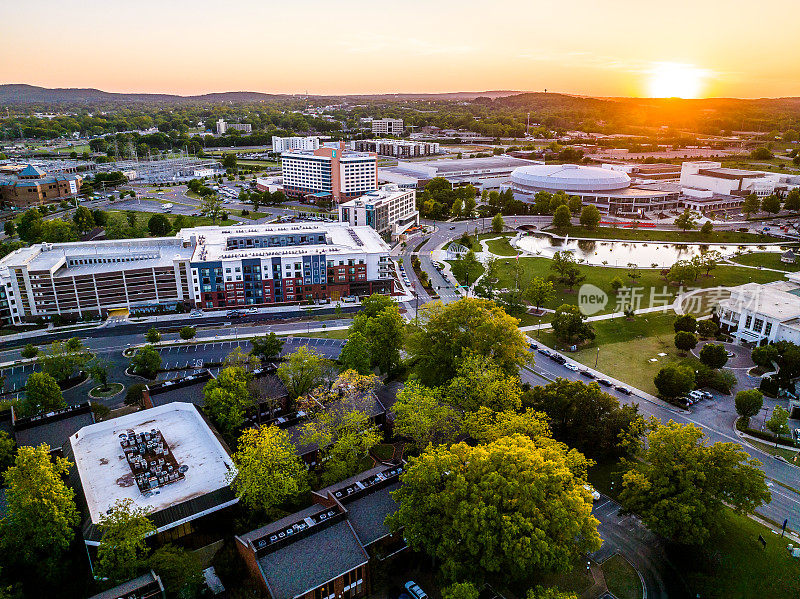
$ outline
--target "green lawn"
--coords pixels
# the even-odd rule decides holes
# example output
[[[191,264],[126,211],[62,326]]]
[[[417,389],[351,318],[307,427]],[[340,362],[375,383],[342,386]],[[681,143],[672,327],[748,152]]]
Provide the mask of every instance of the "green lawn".
[[[780,262],[781,253],[775,252],[754,252],[756,253],[744,254],[731,259],[740,264],[751,266],[757,266],[781,270],[789,272],[795,272],[800,270],[800,264],[791,264]]]
[[[469,272],[469,285],[473,284],[483,273],[484,269],[483,265],[479,263],[475,263]],[[448,260],[450,261],[445,261],[452,267],[456,261],[452,260]],[[462,285],[466,284],[463,278],[458,281]]]
[[[714,231],[708,235],[701,234],[699,230],[687,231],[665,231],[642,228],[622,228],[606,226],[599,227],[595,230],[589,230],[579,226],[571,226],[568,231],[569,237],[602,239],[616,239],[646,241],[689,242],[710,243],[718,244],[725,243],[775,243],[776,239],[765,235],[732,231]],[[563,235],[563,231],[556,234]]]
[[[493,254],[500,256],[513,256],[517,255],[517,250],[510,244],[508,239],[504,237],[505,238],[490,240],[486,242],[487,249]]]
[[[798,456],[798,450],[793,450],[781,445],[776,447],[774,443],[763,442],[751,439],[747,439],[747,443],[748,443],[772,455],[780,455],[788,460],[792,460]],[[751,419],[751,424],[755,424],[754,419]]]
[[[679,557],[686,563],[677,565],[686,575],[691,597],[697,595],[704,598],[749,598],[760,597],[772,599],[795,599],[800,596],[800,559],[790,557],[786,548],[789,540],[774,534],[768,529],[744,516],[738,515],[726,508],[721,515],[721,526],[705,544],[698,546],[681,548]],[[762,549],[758,539],[759,534],[766,540],[766,548]]]
[[[193,227],[211,225],[215,224],[210,217],[196,217],[183,215],[187,227]],[[149,220],[153,215],[163,213],[143,212],[136,211],[138,223],[146,225]],[[226,219],[225,221],[217,220],[216,225],[223,226],[237,225],[237,221]],[[172,224],[179,215],[175,214],[164,214]],[[108,210],[109,214],[119,214],[125,217],[125,211],[113,210]]]
[[[582,364],[597,368],[608,375],[652,394],[657,392],[653,380],[658,371],[669,362],[683,361],[689,358],[680,355],[674,345],[674,333],[673,324],[675,317],[673,311],[665,314],[657,313],[637,316],[633,321],[621,318],[593,322],[597,339],[575,353],[568,353],[569,357]],[[556,340],[551,330],[541,332],[541,341],[551,347],[563,348],[563,344]],[[666,356],[658,356],[663,352]]]
[[[721,265],[712,271],[712,277],[701,276],[688,287],[706,288],[720,286],[733,286],[751,282],[764,283],[782,279],[783,273],[741,268],[729,265]],[[609,298],[607,305],[600,313],[619,312],[616,299],[610,284],[615,277],[619,277],[628,286],[632,281],[627,277],[628,269],[599,266],[578,265],[579,270],[587,277],[584,283],[590,283],[605,291]],[[641,308],[649,307],[651,297],[653,293],[663,294],[664,302],[672,302],[678,290],[677,286],[672,285],[667,287],[658,269],[642,269],[636,285],[643,288]],[[533,277],[540,277],[545,279],[554,272],[549,268],[552,262],[549,258],[531,257],[519,258],[523,271],[519,284],[524,287]],[[499,260],[499,288],[514,288],[516,284],[514,269],[515,259],[508,258]],[[554,299],[543,307],[554,309],[563,303],[578,304],[577,289],[570,291],[559,287]]]
[[[337,330],[323,331],[316,330],[310,332],[292,333],[291,336],[296,337],[318,338],[337,339],[347,339],[349,330],[347,329],[335,329]],[[288,335],[277,335],[280,336],[290,336]]]
[[[604,562],[601,567],[605,578],[608,589],[617,599],[640,599],[643,595],[643,590],[641,581],[635,570],[627,560],[620,555],[615,555]]]

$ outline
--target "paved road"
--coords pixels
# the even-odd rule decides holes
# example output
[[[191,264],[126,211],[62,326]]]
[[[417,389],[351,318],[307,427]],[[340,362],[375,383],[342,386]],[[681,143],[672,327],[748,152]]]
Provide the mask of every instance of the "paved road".
[[[638,404],[640,412],[646,417],[655,416],[664,424],[672,420],[679,423],[691,423],[701,428],[711,442],[732,442],[742,445],[749,455],[761,461],[773,499],[756,511],[773,522],[782,523],[785,518],[789,520],[788,528],[800,532],[800,494],[774,482],[778,481],[796,489],[800,488],[800,469],[775,458],[771,455],[742,442],[736,434],[734,425],[736,416],[732,397],[723,396],[715,392],[713,400],[693,406],[690,413],[661,402],[657,403],[644,400],[640,397],[624,395],[613,388],[600,387],[605,391],[618,399],[623,404]],[[521,380],[532,385],[542,385],[542,377],[552,380],[559,377],[571,380],[592,381],[537,353],[533,370],[521,369]]]

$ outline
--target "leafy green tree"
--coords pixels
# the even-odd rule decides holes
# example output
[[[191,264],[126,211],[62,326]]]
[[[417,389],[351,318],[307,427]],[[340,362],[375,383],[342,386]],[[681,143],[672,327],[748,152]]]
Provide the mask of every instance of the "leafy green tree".
[[[470,284],[476,282],[471,277],[472,272],[478,267],[479,263],[475,256],[474,252],[470,250],[464,256],[459,256],[456,260],[452,262],[451,267],[454,276],[459,283],[469,286]]]
[[[745,199],[742,206],[742,212],[748,217],[753,214],[758,213],[761,207],[761,199],[754,193],[750,193]]]
[[[71,377],[76,371],[87,363],[89,357],[79,339],[77,345],[71,339],[66,342],[60,341],[54,341],[49,347],[46,353],[39,356],[38,363],[41,367],[42,371],[53,377],[56,381],[61,382],[65,381]]]
[[[237,346],[225,357],[222,364],[223,368],[234,367],[242,369],[246,374],[251,375],[262,366],[259,358],[249,353],[242,352],[241,348]]]
[[[621,278],[617,277],[615,277],[611,280],[610,285],[612,289],[615,293],[618,293],[620,289],[624,287],[625,285]]]
[[[51,459],[50,449],[45,443],[37,447],[24,446],[19,448],[13,465],[7,469],[4,475],[6,489],[6,511],[2,526],[2,541],[7,551],[13,547],[13,553],[6,553],[7,558],[15,557],[25,563],[37,563],[41,560],[52,565],[69,547],[74,537],[74,528],[80,523],[80,517],[74,501],[74,491],[64,484],[71,464],[67,459],[56,457]]]
[[[766,212],[772,214],[776,214],[780,212],[781,206],[780,198],[776,194],[772,194],[762,199],[762,209]]]
[[[117,500],[108,513],[101,515],[99,525],[102,535],[97,552],[96,569],[97,575],[118,584],[136,576],[145,567],[149,549],[144,541],[146,537],[156,532],[156,528],[148,516],[148,508],[139,507],[129,498]]]
[[[253,400],[248,390],[248,383],[251,377],[240,367],[228,367],[222,369],[217,377],[206,384],[203,390],[205,411],[227,436],[232,436],[244,423],[247,410],[254,406]]]
[[[26,416],[30,416],[42,412],[57,410],[66,407],[62,392],[56,380],[51,376],[44,372],[33,372],[28,376],[25,387],[25,397],[20,404],[21,412]]]
[[[745,426],[749,426],[749,420],[760,412],[763,406],[763,394],[757,389],[746,389],[738,392],[735,398],[735,405],[737,414],[744,419]]]
[[[402,346],[405,333],[405,322],[393,300],[389,305],[383,304],[384,299],[377,303],[372,302],[355,317],[350,329],[351,332],[359,331],[369,343],[371,365],[378,368],[381,372],[386,373],[394,371],[400,364],[400,350]],[[384,305],[384,307],[376,311],[378,305]]]
[[[548,385],[533,387],[523,395],[523,406],[547,416],[554,437],[585,454],[601,459],[624,456],[637,446],[636,442],[643,430],[644,422],[638,411],[638,406],[621,406],[616,398],[601,390],[596,383],[588,385],[581,381],[573,381],[560,378]]]
[[[88,372],[93,381],[99,385],[102,391],[107,391],[109,387],[109,369],[110,365],[107,361],[96,358],[89,364]]]
[[[551,325],[554,333],[557,339],[568,344],[576,344],[586,340],[591,340],[595,338],[594,329],[589,323],[585,322],[586,316],[580,311],[579,307],[572,304],[563,304],[557,308]]]
[[[764,368],[772,368],[774,362],[777,362],[780,356],[778,349],[775,345],[768,345],[760,346],[753,349],[751,354],[751,358],[755,364]]]
[[[22,214],[16,226],[18,236],[23,241],[30,243],[34,243],[40,240],[42,232],[43,220],[41,212],[36,208],[30,208]]]
[[[386,309],[396,306],[395,301],[388,295],[378,293],[374,293],[362,300],[359,315],[361,315],[369,318],[373,318],[377,316]]]
[[[676,318],[673,325],[675,332],[686,331],[684,332],[695,333],[697,330],[697,321],[692,315],[688,314],[684,314]]]
[[[702,320],[697,322],[697,331],[699,336],[705,338],[711,338],[716,336],[719,331],[719,327],[715,321],[709,319],[707,320]]]
[[[502,214],[498,213],[492,218],[491,224],[493,233],[501,233],[503,230],[505,225],[503,219]]]
[[[668,272],[667,277],[669,281],[675,281],[680,285],[684,285],[697,279],[699,275],[699,270],[696,264],[688,260],[680,260],[671,266]]]
[[[16,232],[16,226],[13,220],[9,220],[4,223],[3,229],[6,236],[10,238],[14,236]]]
[[[701,349],[699,355],[701,362],[711,368],[718,369],[723,367],[728,362],[727,349],[721,344],[706,343]]]
[[[295,399],[302,396],[326,382],[333,368],[332,363],[314,350],[305,345],[288,355],[287,359],[278,367],[277,374],[284,384],[291,399]]]
[[[776,436],[776,438],[782,435],[788,435],[790,430],[788,424],[788,411],[778,405],[775,407],[771,416],[765,423],[766,427]]]
[[[100,209],[94,209],[90,212],[92,212],[92,217],[95,225],[100,227],[105,226],[108,221],[108,213]]]
[[[461,582],[459,583],[454,583],[442,589],[442,599],[478,599],[480,593],[473,583],[469,582]]]
[[[148,345],[137,350],[131,362],[134,373],[149,379],[153,379],[161,368],[162,364],[161,354],[153,347]]]
[[[680,215],[675,219],[675,226],[681,229],[685,232],[687,230],[694,229],[696,226],[695,220],[693,214],[687,209]]]
[[[556,252],[550,264],[550,268],[557,273],[557,280],[571,289],[586,278],[581,273],[576,264],[574,255],[570,252],[563,251],[561,252]]]
[[[231,478],[234,492],[249,509],[267,511],[296,496],[308,491],[308,471],[304,463],[297,453],[294,445],[287,432],[274,426],[262,426],[258,428],[247,428],[239,438],[238,447],[232,458],[238,472],[236,476]]]
[[[124,405],[143,407],[143,393],[146,386],[140,383],[134,383],[129,387],[124,400]]]
[[[769,160],[774,157],[772,152],[766,147],[762,146],[754,149],[750,151],[750,157],[757,160]]]
[[[92,229],[95,225],[94,219],[91,211],[86,206],[79,206],[74,213],[72,218],[76,228],[80,233],[84,233]]]
[[[481,355],[467,355],[463,359],[454,378],[449,383],[444,391],[447,401],[465,411],[474,411],[481,407],[487,407],[493,410],[500,411],[508,409],[518,409],[521,405],[521,389],[518,375],[510,375],[500,368],[488,357]]]
[[[454,441],[459,432],[461,415],[457,410],[444,400],[441,389],[426,387],[410,379],[398,394],[396,402],[392,409],[394,413],[394,432],[398,435],[412,439],[418,450],[423,451],[430,443],[437,444],[449,443]]]
[[[567,205],[561,205],[555,210],[553,218],[553,227],[557,230],[565,230],[569,228],[571,224],[571,213]]]
[[[6,431],[0,431],[0,477],[14,462],[16,443]]]
[[[148,343],[157,343],[161,341],[161,334],[158,330],[154,328],[150,328],[145,335],[145,338]]]
[[[204,584],[203,569],[202,563],[196,552],[168,544],[161,547],[152,553],[148,561],[149,565],[159,576],[169,597],[176,597],[180,599],[189,599],[199,596]]]
[[[579,222],[585,228],[589,230],[595,230],[599,224],[601,219],[600,213],[596,206],[588,204],[581,210]]]
[[[577,195],[574,195],[569,197],[568,205],[571,213],[576,215],[582,212],[582,208],[583,206],[581,197]]]
[[[273,332],[261,337],[256,337],[251,340],[251,354],[259,358],[262,362],[271,361],[279,357],[283,348],[285,342]]]
[[[524,292],[524,297],[534,305],[538,312],[540,307],[552,300],[555,296],[555,292],[552,281],[546,280],[540,277],[535,277],[530,282]]]
[[[180,338],[184,340],[190,340],[196,336],[196,328],[189,326],[185,326],[180,329],[179,334]]]
[[[403,535],[412,550],[424,552],[440,560],[445,577],[450,580],[481,578],[500,573],[511,580],[520,579],[533,569],[567,570],[577,557],[600,547],[601,541],[597,531],[598,522],[591,514],[591,500],[585,488],[587,461],[581,454],[554,443],[539,445],[528,437],[516,434],[473,448],[463,443],[450,446],[430,446],[417,458],[413,458],[401,478],[403,485],[393,494],[400,508],[386,520],[392,530],[403,529]]]
[[[154,214],[148,221],[148,229],[151,235],[155,237],[163,237],[169,235],[172,230],[172,225],[167,217],[163,214]]]
[[[800,189],[795,188],[788,193],[785,200],[784,207],[785,210],[795,212],[800,211]]]
[[[623,490],[620,497],[623,506],[640,516],[650,529],[673,541],[683,544],[702,544],[707,540],[723,513],[725,504],[742,513],[750,513],[770,498],[760,462],[749,457],[741,445],[734,443],[715,443],[707,446],[702,430],[693,425],[682,425],[671,421],[666,425],[658,425],[648,434],[646,448],[641,451],[640,458],[623,477]]]
[[[369,343],[365,337],[358,331],[353,331],[348,337],[347,341],[343,347],[340,354],[339,360],[344,369],[352,369],[363,375],[369,374],[371,369],[371,356]]]
[[[201,212],[212,219],[214,225],[224,212],[222,203],[219,197],[214,193],[213,193],[202,198],[200,208]]]
[[[695,374],[692,368],[686,365],[668,364],[657,373],[654,379],[654,383],[660,395],[664,397],[673,399],[684,395],[694,388],[695,382]]]
[[[701,234],[706,237],[710,236],[713,231],[713,225],[711,221],[707,221],[701,226],[700,231]]]
[[[35,345],[31,344],[26,344],[21,351],[21,355],[23,358],[30,359],[36,357],[39,353],[39,349]]]
[[[680,331],[675,334],[674,341],[676,348],[685,353],[690,351],[697,346],[698,340],[695,334],[684,331]]]
[[[578,599],[578,595],[575,593],[567,591],[562,591],[554,587],[544,587],[537,585],[537,586],[527,590],[526,599]]]
[[[528,361],[528,345],[518,327],[518,320],[509,316],[491,301],[474,298],[465,298],[445,305],[440,302],[429,303],[421,309],[417,322],[410,325],[407,340],[407,348],[413,359],[413,369],[422,384],[436,386],[446,383],[453,378],[465,357],[474,354],[488,357],[507,374],[516,374],[519,367]]]
[[[52,243],[60,243],[73,241],[77,241],[77,233],[76,229],[72,223],[61,219],[43,220],[41,227],[41,241]]]

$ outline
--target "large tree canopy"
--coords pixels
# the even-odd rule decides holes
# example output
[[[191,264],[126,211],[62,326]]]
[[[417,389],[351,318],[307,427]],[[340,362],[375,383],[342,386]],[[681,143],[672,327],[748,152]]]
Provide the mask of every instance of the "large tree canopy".
[[[403,536],[414,550],[426,552],[441,561],[444,574],[452,580],[481,578],[489,574],[500,574],[512,578],[520,578],[534,569],[566,570],[577,556],[600,547],[601,542],[597,530],[598,521],[591,514],[591,499],[584,487],[587,461],[576,452],[567,453],[565,448],[555,443],[539,446],[525,435],[515,434],[475,447],[460,443],[449,448],[431,446],[417,458],[413,458],[402,478],[402,485],[395,495],[400,508],[386,520],[394,530],[404,528]]]
[[[419,323],[410,325],[407,347],[414,360],[414,370],[425,385],[435,386],[448,382],[455,376],[464,358],[472,354],[485,356],[493,360],[496,365],[508,374],[516,374],[518,368],[528,360],[527,344],[524,337],[517,327],[518,321],[489,300],[466,298],[446,305],[436,302],[425,306],[421,311]]]

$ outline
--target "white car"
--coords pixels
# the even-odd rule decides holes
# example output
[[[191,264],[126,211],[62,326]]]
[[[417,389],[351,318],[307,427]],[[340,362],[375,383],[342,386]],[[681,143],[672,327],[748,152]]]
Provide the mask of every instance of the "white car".
[[[254,307],[251,308],[247,311],[252,314],[258,313],[258,308]]]
[[[601,497],[600,493],[595,490],[592,486],[587,484],[588,485],[584,485],[584,488],[589,492],[591,496],[593,501],[598,501]]]
[[[574,364],[570,363],[566,363],[565,365],[564,363],[564,367],[571,371],[576,372],[579,370],[578,366]]]

